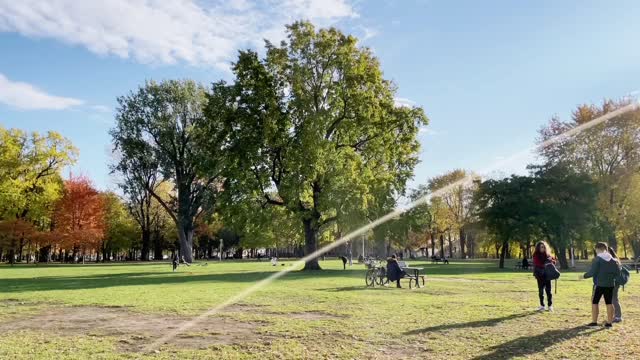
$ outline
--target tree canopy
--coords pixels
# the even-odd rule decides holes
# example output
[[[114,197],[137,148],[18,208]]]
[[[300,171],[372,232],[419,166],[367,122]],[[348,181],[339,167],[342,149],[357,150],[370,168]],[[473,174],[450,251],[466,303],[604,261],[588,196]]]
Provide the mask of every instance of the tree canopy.
[[[389,191],[402,193],[416,163],[419,144],[417,140],[418,127],[427,121],[422,109],[394,106],[395,85],[383,77],[379,62],[367,48],[359,47],[356,39],[333,28],[316,30],[309,22],[297,22],[287,27],[287,41],[277,45],[266,42],[266,56],[263,60],[253,51],[242,51],[233,68],[235,79],[233,84],[215,83],[208,105],[207,116],[211,119],[225,118],[229,134],[230,163],[227,169],[225,191],[232,191],[234,201],[256,202],[262,208],[272,206],[285,208],[301,222],[305,236],[305,254],[311,254],[317,249],[319,238],[338,218],[366,209],[375,201],[377,187],[384,183]],[[320,269],[316,258],[306,264],[306,269]]]
[[[206,89],[192,80],[169,80],[158,83],[151,81],[128,95],[118,98],[119,105],[116,115],[117,124],[111,133],[119,158],[118,162],[113,166],[113,170],[122,174],[136,187],[138,192],[143,189],[156,199],[172,218],[178,230],[181,254],[189,263],[192,259],[193,237],[196,218],[206,212],[210,212],[214,204],[214,198],[220,187],[221,177],[220,161],[223,155],[219,148],[223,142],[217,131],[219,127],[212,125],[213,120],[204,118],[203,110],[207,102]],[[165,182],[173,184],[174,189],[169,200],[161,198],[154,186],[156,182]]]

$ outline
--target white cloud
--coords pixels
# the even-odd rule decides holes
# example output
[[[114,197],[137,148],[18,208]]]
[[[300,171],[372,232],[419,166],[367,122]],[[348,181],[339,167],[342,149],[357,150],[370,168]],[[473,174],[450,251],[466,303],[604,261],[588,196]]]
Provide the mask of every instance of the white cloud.
[[[15,108],[25,110],[40,110],[44,109],[55,110],[60,110],[82,105],[83,101],[78,99],[51,95],[40,89],[30,84],[22,82],[12,81],[0,73],[0,102]]]
[[[194,0],[120,0],[98,1],[56,0],[0,0],[0,32],[15,32],[33,38],[48,38],[83,47],[96,54],[130,58],[142,63],[172,64],[182,62],[192,65],[214,66],[224,69],[240,47],[260,45],[264,37],[277,41],[281,39],[284,24],[300,19],[308,19],[320,25],[328,25],[345,18],[354,18],[358,16],[348,0],[235,0],[231,1],[219,0],[204,1]]]
[[[413,101],[409,99],[400,97],[397,97],[393,100],[395,100],[395,106],[402,107],[412,107],[416,105],[417,104]]]

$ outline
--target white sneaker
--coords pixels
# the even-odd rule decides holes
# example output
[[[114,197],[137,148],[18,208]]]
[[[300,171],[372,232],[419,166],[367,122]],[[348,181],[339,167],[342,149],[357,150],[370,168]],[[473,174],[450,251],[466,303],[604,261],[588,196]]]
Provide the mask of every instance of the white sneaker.
[[[549,312],[554,312],[554,310],[553,306],[549,306],[548,309]]]
[[[544,306],[540,306],[538,309],[538,311],[545,311],[545,307]]]

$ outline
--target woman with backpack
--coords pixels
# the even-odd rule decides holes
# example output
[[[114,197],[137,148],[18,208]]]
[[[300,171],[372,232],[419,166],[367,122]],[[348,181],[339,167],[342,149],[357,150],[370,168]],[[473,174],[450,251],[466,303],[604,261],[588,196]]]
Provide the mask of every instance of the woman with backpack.
[[[618,260],[613,258],[609,251],[608,244],[601,242],[596,244],[596,256],[592,263],[590,270],[583,275],[584,278],[595,277],[595,288],[592,300],[592,321],[588,326],[598,326],[597,322],[599,314],[599,303],[602,297],[604,297],[607,310],[607,320],[605,324],[605,328],[611,328],[614,316],[613,297],[613,293],[615,285],[615,280],[620,272],[620,264]]]
[[[537,310],[541,311],[545,311],[544,298],[544,292],[546,292],[547,298],[547,303],[548,307],[546,309],[551,312],[554,311],[553,307],[551,285],[551,279],[548,279],[545,275],[545,267],[547,263],[555,264],[555,259],[551,256],[549,247],[547,243],[543,241],[541,241],[536,244],[533,256],[533,265],[534,269],[533,274],[537,281],[540,306]]]

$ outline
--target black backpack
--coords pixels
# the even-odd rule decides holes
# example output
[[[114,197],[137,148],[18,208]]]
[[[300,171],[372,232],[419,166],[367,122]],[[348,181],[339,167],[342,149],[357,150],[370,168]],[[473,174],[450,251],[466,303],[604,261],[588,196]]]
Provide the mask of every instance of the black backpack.
[[[547,262],[545,263],[544,272],[544,279],[547,280],[557,280],[560,276],[560,272],[552,262]]]
[[[629,270],[623,265],[622,265],[618,275],[616,276],[615,283],[618,286],[623,286],[623,287],[627,284],[629,280],[630,274]]]

